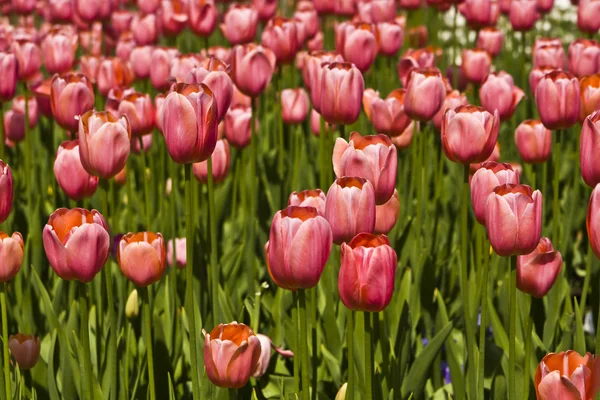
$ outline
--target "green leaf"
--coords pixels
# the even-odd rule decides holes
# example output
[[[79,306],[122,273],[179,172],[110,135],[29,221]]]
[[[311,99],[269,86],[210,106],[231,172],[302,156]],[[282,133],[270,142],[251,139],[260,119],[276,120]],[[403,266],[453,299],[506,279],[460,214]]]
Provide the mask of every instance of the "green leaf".
[[[54,365],[55,350],[55,346],[57,339],[57,329],[53,329],[51,337],[51,342],[48,357],[47,382],[48,382],[48,393],[51,400],[60,400],[60,398],[56,384],[56,375]]]

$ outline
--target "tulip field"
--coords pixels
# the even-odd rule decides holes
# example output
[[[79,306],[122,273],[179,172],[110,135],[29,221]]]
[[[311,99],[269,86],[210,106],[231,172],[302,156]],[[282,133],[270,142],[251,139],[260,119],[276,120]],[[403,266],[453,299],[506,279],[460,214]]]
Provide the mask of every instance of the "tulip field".
[[[600,395],[600,193],[600,0],[55,0],[0,0],[0,395],[0,400],[182,400],[419,400],[594,400]]]

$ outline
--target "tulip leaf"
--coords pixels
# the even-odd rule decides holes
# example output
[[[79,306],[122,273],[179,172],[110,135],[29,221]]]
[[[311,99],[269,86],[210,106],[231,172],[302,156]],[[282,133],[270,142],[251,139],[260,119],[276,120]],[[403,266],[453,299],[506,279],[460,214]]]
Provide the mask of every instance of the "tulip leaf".
[[[445,345],[447,349],[446,353],[448,366],[450,370],[453,391],[457,399],[461,399],[464,398],[465,389],[463,373],[460,367],[461,363],[459,359],[455,341],[452,339],[452,335],[450,335],[446,341]],[[437,314],[439,319],[440,328],[448,324],[449,322],[447,311],[444,301],[440,292],[436,291],[435,299],[437,300],[439,313]]]
[[[329,371],[336,386],[337,387],[341,386],[342,382],[341,373],[341,364],[340,360],[335,357],[334,355],[329,352],[325,345],[321,344],[320,348],[326,364]]]
[[[49,347],[48,358],[47,378],[48,386],[48,393],[51,400],[60,400],[60,398],[56,384],[56,379],[57,375],[55,372],[54,362],[55,354],[55,347],[57,339],[57,330],[53,329],[51,337],[50,348]]]
[[[573,349],[580,354],[586,354],[585,338],[583,328],[583,320],[578,302],[576,298],[574,299],[575,305],[575,333]]]

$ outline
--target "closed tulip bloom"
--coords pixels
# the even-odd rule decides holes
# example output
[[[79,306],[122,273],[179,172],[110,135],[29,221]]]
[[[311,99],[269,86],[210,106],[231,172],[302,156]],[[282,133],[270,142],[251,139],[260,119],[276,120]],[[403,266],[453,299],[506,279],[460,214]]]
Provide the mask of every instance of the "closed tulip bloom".
[[[492,153],[497,140],[499,128],[499,116],[496,110],[493,115],[481,107],[467,105],[452,109],[447,109],[443,117],[441,131],[442,147],[446,155],[451,161],[466,164],[482,162],[488,158]]]
[[[376,206],[376,220],[374,230],[374,234],[388,234],[393,228],[397,222],[400,211],[400,202],[397,190],[394,190],[394,193],[386,203]]]
[[[275,16],[277,10],[278,4],[278,0],[252,0],[252,5],[258,12],[259,17],[261,21],[267,21]]]
[[[244,94],[251,97],[258,97],[264,90],[270,82],[275,68],[274,55],[271,50],[254,44],[249,44],[241,46],[236,46],[233,51],[232,60],[232,77],[235,84],[240,91]]]
[[[309,109],[309,99],[306,91],[302,88],[297,88],[295,89],[285,89],[281,91],[282,118],[285,124],[300,124],[305,120]]]
[[[502,49],[504,41],[504,33],[500,30],[496,28],[492,27],[487,27],[480,30],[478,34],[477,47],[485,51],[494,57],[498,55]]]
[[[136,47],[131,51],[129,61],[131,65],[133,73],[137,78],[142,79],[147,79],[150,75],[150,71],[153,67],[151,63],[153,48],[150,46],[146,45],[142,46]]]
[[[140,154],[143,149],[143,152],[147,153],[151,147],[153,142],[152,135],[148,134],[143,136],[135,138],[131,141],[131,152],[135,154]],[[140,146],[140,137],[142,142]]]
[[[551,67],[536,67],[531,70],[529,77],[529,83],[531,91],[534,96],[538,85],[541,80],[545,77],[545,75],[555,70]]]
[[[230,66],[217,59],[212,57],[202,62],[202,65],[191,69],[186,76],[184,80],[185,83],[205,83],[214,94],[217,104],[217,117],[219,121],[222,121],[230,107],[233,96],[233,83],[229,74]]]
[[[410,76],[407,87],[404,102],[406,114],[412,119],[422,121],[427,121],[431,120],[441,107],[446,97],[446,89],[440,71],[435,68],[428,68],[426,69],[413,69]]]
[[[294,20],[278,17],[270,20],[263,31],[262,35],[261,42],[264,47],[268,48],[274,53],[279,64],[288,64],[292,62],[297,52],[299,51],[301,44],[298,40],[297,25]]]
[[[229,109],[225,117],[225,135],[228,141],[236,148],[241,149],[247,146],[251,139],[251,115],[252,111],[250,106],[237,105]]]
[[[84,168],[81,162],[79,151],[79,139],[76,140],[63,142],[59,147],[54,161],[53,172],[60,187],[65,194],[71,199],[77,201],[82,199],[91,197],[96,191],[99,181],[98,177],[89,174]]]
[[[212,174],[215,183],[221,183],[227,176],[230,165],[230,152],[229,145],[226,139],[221,139],[217,141],[214,151],[211,156],[212,158]],[[203,161],[193,164],[193,172],[196,178],[201,182],[206,184],[208,181],[208,161]]]
[[[382,134],[364,137],[357,132],[353,132],[350,137],[350,141],[346,142],[344,138],[338,138],[335,144],[332,158],[335,175],[339,178],[346,176],[357,176],[368,180],[373,185],[377,204],[385,204],[393,194],[396,183],[397,163],[397,152],[389,137]]]
[[[539,120],[526,120],[519,125],[515,131],[515,143],[518,151],[522,159],[527,163],[542,163],[548,160],[551,154],[552,142],[552,132],[545,127]]]
[[[517,288],[523,292],[538,298],[545,296],[553,286],[561,270],[563,260],[560,252],[553,249],[551,241],[547,237],[542,237],[539,243],[533,252],[529,254],[518,256],[516,266],[517,284]]]
[[[577,20],[577,25],[580,30],[587,33],[592,34],[597,33],[600,28],[600,20],[596,17],[600,11],[600,1],[596,0],[581,0],[578,5]]]
[[[167,36],[176,36],[186,27],[188,20],[187,1],[181,0],[163,0],[158,14],[160,18],[160,25],[163,33]]]
[[[591,75],[599,71],[600,71],[600,47],[595,40],[587,39],[577,39],[570,44],[568,50],[568,61],[569,71],[580,78],[586,75]]]
[[[581,78],[580,79],[580,107],[579,120],[582,121],[589,115],[600,108],[600,74],[595,74]]]
[[[14,232],[12,236],[0,231],[0,282],[7,282],[13,279],[21,268],[24,256],[24,244],[22,236],[19,232]]]
[[[261,351],[261,344],[259,339],[248,326],[235,322],[228,324],[220,324],[207,334],[203,329],[205,339],[204,346],[204,360],[207,376],[214,385],[225,388],[240,388],[246,385],[250,377],[257,368]]]
[[[79,61],[80,63],[79,69],[82,74],[89,78],[91,82],[95,83],[97,78],[98,72],[100,65],[100,58],[95,56],[87,55],[81,57]]]
[[[170,87],[171,83],[169,80],[172,60],[180,53],[175,49],[157,47],[153,50],[151,58],[150,79],[153,87],[159,90],[164,90]]]
[[[184,268],[186,265],[186,238],[177,238],[169,241],[167,247],[167,251],[166,255],[167,259],[167,262],[170,267],[177,266],[177,268]]]
[[[306,47],[308,51],[323,51],[324,49],[324,36],[323,32],[319,31],[315,35],[312,39],[308,40],[306,44]]]
[[[539,190],[533,191],[529,186],[517,184],[505,184],[495,188],[492,193],[488,196],[485,207],[485,223],[490,243],[497,254],[501,256],[524,255],[531,253],[539,243],[541,235],[542,213],[542,195]]]
[[[123,97],[120,102],[118,108],[119,115],[126,115],[130,125],[132,135],[137,136],[142,136],[151,133],[154,127],[154,121],[155,113],[152,99],[148,93],[133,92]]]
[[[136,46],[136,43],[131,32],[125,32],[119,36],[116,46],[115,53],[118,58],[125,62],[129,61],[131,53]]]
[[[331,186],[328,191],[325,209],[325,217],[331,226],[333,235],[333,242],[337,244],[350,241],[353,237],[362,232],[373,233],[376,217],[376,208],[375,193],[372,183],[361,177],[343,177],[336,180]]]
[[[565,56],[563,46],[559,43],[547,43],[533,48],[533,67],[551,67],[557,69],[563,69],[565,64]]]
[[[131,24],[133,17],[133,13],[128,10],[115,10],[111,15],[111,25],[115,32],[119,35],[126,32],[130,31]]]
[[[319,20],[317,11],[314,6],[313,2],[306,0],[302,0],[297,2],[295,11],[294,15],[294,19],[301,22],[304,26],[305,32],[307,38],[312,38],[318,33],[319,29]]]
[[[79,121],[79,146],[81,162],[86,171],[92,175],[109,180],[122,170],[125,165],[130,152],[131,129],[127,117],[123,116],[118,119],[109,112],[101,112],[89,111],[82,115]]]
[[[536,0],[512,0],[510,10],[509,17],[512,28],[516,31],[528,31],[533,28],[539,17]]]
[[[327,122],[331,124],[341,124],[348,125],[353,123],[358,119],[361,109],[362,96],[364,91],[364,80],[362,74],[353,64],[344,62],[342,63],[335,62],[322,68],[321,87],[321,113]]]
[[[73,18],[73,4],[72,0],[49,0],[48,5],[49,13],[53,22],[70,22]]]
[[[341,263],[338,282],[338,288],[341,299],[345,306],[351,310],[358,311],[379,312],[384,310],[390,302],[393,294],[397,264],[397,256],[386,235],[375,235],[368,233],[360,233],[351,240],[348,244],[344,243],[341,246]]]
[[[155,125],[161,134],[164,132],[163,127],[163,107],[166,96],[164,93],[161,93],[156,96],[154,100],[155,107]]]
[[[39,359],[41,346],[39,338],[33,335],[26,335],[19,333],[18,334],[10,336],[8,344],[11,353],[15,359],[18,365],[20,370],[25,370],[32,369],[37,363]]]
[[[8,164],[0,160],[0,223],[4,222],[8,217],[11,211],[13,202],[13,178],[11,169]]]
[[[103,20],[109,17],[112,11],[112,5],[110,1],[100,1],[100,2],[85,0],[74,0],[75,7],[75,11],[78,17],[82,20],[89,23],[95,20]]]
[[[341,55],[331,52],[315,51],[317,52],[311,52],[307,58],[305,67],[303,71],[303,78],[305,86],[310,90],[311,103],[316,111],[320,112],[322,82],[323,70],[323,66],[335,62],[343,62],[343,58]]]
[[[547,354],[539,364],[535,374],[534,383],[538,400],[551,400],[555,399],[568,400],[590,400],[594,399],[600,388],[600,364],[594,355],[587,353],[582,357],[576,351],[571,350],[564,352]]]
[[[582,177],[586,184],[591,187],[595,187],[600,181],[600,166],[597,161],[597,157],[600,146],[600,111],[595,111],[585,119],[582,127],[580,139],[580,164]]]
[[[483,107],[490,112],[497,110],[500,117],[503,120],[511,118],[517,106],[525,95],[522,89],[515,86],[512,76],[504,71],[489,74],[484,80],[480,88],[479,93],[480,100]]]
[[[90,211],[80,208],[69,209],[59,208],[51,215],[43,231],[43,242],[45,251],[51,266],[60,278],[67,280],[76,280],[86,283],[91,282],[104,265],[109,255],[110,241],[107,225],[102,215],[95,210]]]
[[[12,0],[12,8],[16,13],[24,15],[27,15],[31,13],[35,10],[36,2],[36,0]]]
[[[178,55],[172,59],[170,69],[170,76],[169,81],[173,80],[178,83],[184,82],[185,78],[187,77],[191,70],[201,65],[200,57],[196,54],[182,54]]]
[[[406,128],[411,122],[410,118],[406,115],[404,102],[405,100],[405,89],[396,89],[389,94],[385,100],[375,97],[370,102],[369,112],[366,112],[370,119],[376,131],[392,137],[397,136],[402,134]],[[367,109],[365,104],[365,111]]]
[[[41,50],[35,42],[28,40],[17,40],[12,43],[11,50],[16,55],[18,63],[19,78],[20,80],[27,81],[34,77],[39,71],[42,61],[42,57]]]
[[[248,5],[232,4],[228,9],[223,18],[223,23],[219,25],[222,32],[227,41],[234,45],[247,43],[253,41],[255,37],[258,23],[258,13],[256,9]]]
[[[316,209],[319,215],[323,216],[325,209],[326,196],[324,192],[319,189],[314,190],[306,190],[299,192],[294,192],[289,196],[288,201],[288,206],[308,207],[312,207]]]
[[[467,80],[472,83],[480,84],[490,72],[492,61],[491,57],[484,49],[464,49],[462,55],[462,64],[461,68],[464,75]]]
[[[379,53],[388,56],[394,56],[403,44],[404,40],[404,32],[401,26],[394,22],[382,22],[377,25],[377,29],[379,33],[380,41]]]
[[[333,1],[329,0],[313,0],[314,6],[320,15],[325,14],[330,14],[334,12],[335,8],[335,4]]]
[[[69,73],[61,75],[55,75],[51,83],[51,89],[50,96],[52,113],[57,123],[66,130],[73,132],[77,131],[79,124],[77,117],[92,109],[95,101],[94,92],[91,82],[85,75],[77,73]]]
[[[191,30],[198,35],[205,37],[210,36],[215,29],[219,16],[218,10],[215,4],[214,0],[192,0],[189,5],[188,14],[189,25]]]
[[[371,0],[367,1],[357,2],[358,8],[358,14],[360,19],[368,23],[372,23],[389,22],[393,21],[396,16],[396,5],[395,0]]]
[[[277,212],[273,218],[270,229],[269,240],[265,246],[268,270],[271,277],[278,286],[286,290],[308,289],[314,287],[319,281],[332,247],[332,231],[328,222],[323,216],[319,215],[316,208],[290,206],[285,209]]]
[[[133,80],[133,75],[131,69],[131,67],[128,62],[124,62],[119,58],[116,57],[112,58],[106,58],[101,61],[98,71],[97,82],[98,91],[105,97],[111,89],[116,88],[128,87]]]
[[[554,5],[554,0],[536,0],[536,7],[539,13],[545,14],[549,13],[552,9]]]
[[[466,0],[457,7],[466,20],[467,24],[472,27],[481,27],[491,25],[494,17],[492,9],[492,0]]]
[[[477,220],[480,224],[485,225],[485,208],[486,202],[489,196],[493,192],[496,187],[507,184],[519,184],[519,175],[508,163],[498,163],[494,161],[487,161],[482,163],[479,169],[474,173],[470,183],[471,199],[475,216]]]
[[[140,46],[153,44],[157,41],[158,35],[157,19],[155,14],[138,14],[133,17],[131,25],[131,31],[136,42]]]
[[[596,184],[592,193],[587,210],[586,221],[587,232],[591,247],[595,255],[600,258],[600,185]]]
[[[19,74],[19,69],[18,60],[15,55],[10,53],[0,52],[0,75],[3,79],[0,79],[0,102],[8,101],[13,98],[16,92],[17,81]]]
[[[41,114],[49,118],[52,117],[51,98],[51,86],[52,78],[49,78],[42,81],[34,81],[31,85],[31,89],[36,100],[38,109]]]
[[[44,55],[44,64],[49,73],[64,73],[70,71],[75,60],[75,54],[78,44],[78,36],[69,30],[63,29],[58,30],[54,30],[48,33],[41,44],[41,48]]]
[[[536,88],[535,97],[536,103],[542,123],[550,130],[565,129],[574,125],[578,118],[580,110],[580,84],[576,77],[567,72],[555,71],[546,75],[539,83]]]
[[[468,100],[465,94],[458,91],[459,90],[454,90],[447,93],[444,101],[442,105],[438,111],[434,116],[432,120],[435,128],[439,131],[441,128],[443,116],[447,109],[454,109],[460,106],[466,105],[468,104]]]
[[[129,233],[122,237],[118,245],[117,254],[118,263],[123,275],[139,287],[146,287],[158,281],[162,276],[165,269],[166,255],[163,237],[160,233],[147,232]]]
[[[371,121],[371,110],[372,102],[377,99],[381,100],[379,92],[371,88],[364,89],[362,100],[363,109],[368,119]],[[404,91],[402,91],[402,105],[403,103],[403,97]]]
[[[160,6],[160,4],[161,0],[136,0],[136,3],[138,7],[142,12],[147,13],[153,13],[157,11]]]
[[[406,10],[414,10],[419,9],[422,5],[422,0],[399,0],[398,3],[400,8]]]
[[[372,24],[358,23],[354,24],[350,24],[346,27],[345,40],[341,53],[346,61],[352,63],[362,72],[367,71],[373,63],[379,51],[379,35],[376,26]]]
[[[217,139],[217,106],[212,91],[204,84],[185,84],[181,83],[174,86],[171,93],[166,97],[163,107],[163,128],[167,149],[172,159],[176,162],[182,164],[194,163],[206,160],[214,151]]]

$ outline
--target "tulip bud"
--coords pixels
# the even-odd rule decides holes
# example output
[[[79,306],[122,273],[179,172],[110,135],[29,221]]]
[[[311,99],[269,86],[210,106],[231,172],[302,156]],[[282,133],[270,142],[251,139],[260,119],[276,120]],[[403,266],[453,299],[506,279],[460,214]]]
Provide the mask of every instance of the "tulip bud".
[[[0,79],[0,102],[10,101],[15,96],[18,76],[19,76],[19,67],[17,58],[14,54],[2,52],[0,52],[0,75],[3,79]]]
[[[596,0],[581,0],[578,5],[577,20],[577,26],[581,31],[592,35],[597,33],[600,28],[600,20],[596,17],[600,12],[600,1]]]
[[[118,245],[117,252],[118,263],[123,275],[139,287],[146,287],[160,280],[164,271],[166,258],[163,236],[159,233],[154,233],[149,232],[129,233],[122,237]]]
[[[235,84],[240,91],[246,95],[254,98],[259,96],[270,82],[275,68],[275,57],[272,51],[266,48],[252,44],[241,46],[237,46],[233,49],[232,62],[232,77]]]
[[[535,97],[536,103],[542,123],[550,130],[565,129],[574,125],[578,118],[580,105],[580,85],[576,77],[568,73],[560,71],[555,71],[546,75],[539,83],[536,88]]]
[[[518,256],[516,266],[517,288],[523,292],[531,295],[540,298],[546,295],[552,287],[559,275],[562,265],[563,260],[560,252],[554,250],[551,242],[547,237],[542,237],[538,245],[532,253],[525,255]]]
[[[505,184],[495,188],[488,197],[485,206],[485,223],[490,243],[497,254],[502,256],[523,255],[531,253],[539,242],[541,234],[542,212],[542,195],[539,190],[533,191],[529,186],[517,184]]]
[[[462,55],[462,64],[461,68],[464,75],[467,80],[472,83],[480,84],[488,74],[489,74],[492,62],[491,56],[485,50],[479,49],[464,49]]]
[[[195,1],[191,1],[189,5],[188,15],[189,25],[190,29],[196,34],[205,37],[207,37],[211,35],[215,28],[219,17],[219,13],[214,1],[215,0],[197,0]]]
[[[131,31],[133,35],[135,42],[140,46],[153,44],[156,43],[158,36],[158,31],[157,26],[158,22],[155,14],[136,14],[133,18],[131,25]]]
[[[261,351],[261,344],[259,339],[249,327],[235,322],[228,324],[220,324],[209,333],[203,332],[205,337],[204,348],[204,356],[206,372],[209,379],[214,385],[225,388],[241,388],[246,384],[257,367]]]
[[[379,53],[388,56],[394,56],[403,44],[404,40],[404,32],[401,26],[394,22],[382,22],[377,25],[377,30],[379,33],[380,38],[380,42]]]
[[[184,268],[186,265],[187,256],[186,249],[186,238],[177,238],[169,241],[167,245],[167,262],[170,267],[177,266],[177,268]]]
[[[223,18],[223,22],[220,27],[224,37],[233,45],[241,44],[251,42],[254,40],[257,28],[259,14],[256,9],[248,5],[232,4],[228,9]]]
[[[522,32],[531,30],[533,28],[539,17],[536,0],[512,0],[511,3],[509,16],[511,25],[514,31],[522,31]]]
[[[221,183],[227,176],[230,165],[230,154],[229,145],[226,139],[222,139],[217,141],[215,148],[211,156],[212,158],[212,174],[214,183]],[[208,161],[206,160],[193,164],[193,172],[196,178],[201,182],[206,184],[208,181]]]
[[[442,105],[438,111],[434,116],[432,120],[434,126],[438,132],[441,128],[444,112],[448,109],[455,109],[460,106],[465,106],[468,104],[468,100],[465,94],[460,92],[456,90],[454,90],[447,93],[444,101]]]
[[[86,22],[91,22],[95,20],[103,20],[109,17],[112,11],[112,5],[110,1],[103,1],[95,2],[97,1],[79,0],[74,0],[74,4],[75,10],[77,17]]]
[[[491,113],[497,110],[500,118],[504,120],[510,119],[519,103],[525,95],[523,90],[515,86],[512,76],[504,71],[489,74],[484,80],[479,91],[479,96],[483,107]]]
[[[324,192],[319,189],[314,190],[306,190],[299,192],[294,192],[289,196],[288,203],[289,206],[306,207],[312,207],[316,209],[319,215],[323,216],[325,210],[326,196]]]
[[[241,149],[245,147],[250,143],[251,137],[251,122],[252,112],[251,107],[238,105],[230,108],[225,117],[225,135],[229,143],[236,148]]]
[[[396,223],[400,212],[400,202],[397,190],[394,190],[394,193],[390,199],[385,203],[381,205],[376,205],[376,219],[374,231],[375,234],[388,234],[392,230]]]
[[[265,27],[262,34],[261,42],[264,47],[268,48],[275,54],[278,64],[288,64],[292,62],[296,54],[301,47],[301,43],[298,40],[297,25],[295,21],[293,20],[277,17],[278,18],[271,19]]]
[[[78,45],[78,36],[73,32],[66,29],[60,29],[56,30],[53,30],[47,34],[42,43],[41,48],[44,54],[44,63],[48,72],[52,74],[57,73],[66,73],[71,69],[75,60],[75,55]]]
[[[581,132],[580,143],[580,162],[581,172],[583,179],[588,186],[593,187],[600,183],[600,167],[597,162],[597,152],[600,145],[600,111],[596,111],[587,117],[584,122]]]
[[[267,371],[270,363],[271,353],[272,348],[279,354],[284,357],[293,357],[294,353],[289,350],[284,350],[273,345],[272,341],[268,336],[261,334],[255,335],[259,338],[261,346],[261,350],[259,359],[255,370],[252,376],[256,378],[261,378]]]
[[[481,107],[466,105],[453,109],[447,109],[443,117],[441,131],[442,147],[446,155],[451,161],[466,164],[482,162],[488,158],[492,153],[497,140],[499,128],[499,118],[497,110],[493,115]]]
[[[517,149],[522,159],[527,163],[542,163],[548,160],[550,156],[552,147],[552,132],[545,127],[539,120],[526,120],[519,125],[515,131],[515,141]]]
[[[384,310],[390,302],[393,294],[397,264],[397,256],[386,235],[375,235],[368,233],[360,233],[353,238],[349,244],[343,243],[341,247],[341,263],[338,282],[338,288],[341,299],[345,306],[351,310],[358,311],[379,312]]]
[[[4,222],[8,217],[11,211],[13,202],[13,178],[11,169],[8,164],[0,160],[0,223]]]
[[[51,215],[43,231],[43,240],[44,248],[50,264],[59,277],[66,280],[76,280],[86,283],[91,282],[96,275],[102,268],[108,258],[110,245],[110,239],[106,223],[102,215],[95,210],[90,211],[79,208],[70,209],[59,208]]]
[[[285,209],[277,212],[274,217],[270,228],[269,241],[264,245],[269,273],[274,282],[280,287],[287,290],[306,289],[312,288],[318,283],[330,253],[332,244],[332,232],[329,224],[325,218],[319,215],[316,208],[290,206]]]
[[[498,55],[502,49],[504,40],[504,33],[496,28],[492,27],[487,27],[480,30],[478,34],[477,47],[485,51],[494,57]]]
[[[362,97],[364,90],[364,80],[362,75],[358,69],[352,64],[334,62],[322,68],[321,87],[321,113],[327,122],[331,124],[341,124],[348,125],[354,123],[358,118],[360,114]]]
[[[313,108],[311,112],[311,130],[314,135],[318,137],[320,135],[321,125],[321,115]],[[324,124],[325,129],[329,131],[337,129],[335,125],[331,125],[326,122]]]
[[[564,399],[575,399],[590,400],[595,398],[600,386],[600,365],[595,356],[589,353],[582,357],[576,351],[570,350],[565,352],[547,354],[542,360],[538,366],[534,380],[534,384],[536,391],[537,399],[541,400]]]
[[[569,71],[579,78],[581,78],[586,75],[592,75],[600,70],[600,47],[596,41],[588,39],[577,39],[569,45],[568,52],[568,61]]]
[[[77,131],[80,122],[75,118],[81,116],[89,110],[93,109],[95,100],[93,87],[88,78],[84,75],[76,73],[69,73],[61,75],[55,75],[51,83],[51,89],[50,96],[52,113],[57,123],[66,130],[73,132]]]
[[[485,208],[486,202],[489,196],[493,192],[496,187],[507,184],[519,184],[519,173],[515,172],[509,164],[505,163],[499,163],[492,161],[486,161],[480,166],[474,174],[470,182],[471,198],[474,213],[477,220],[480,224],[485,225]]]
[[[193,68],[189,71],[184,80],[185,83],[205,83],[214,94],[217,104],[217,117],[219,121],[223,120],[232,103],[233,93],[233,83],[229,74],[230,70],[229,66],[216,58],[212,57],[203,62],[202,66]]]
[[[441,107],[446,97],[446,89],[440,71],[434,68],[426,69],[412,69],[407,87],[404,101],[406,114],[412,119],[422,121],[427,121],[431,120]]]
[[[309,99],[306,91],[302,88],[298,88],[296,89],[285,89],[281,91],[282,120],[287,124],[301,124],[306,118],[309,108]]]
[[[333,237],[333,242],[337,244],[350,241],[355,236],[359,233],[364,232],[371,233],[374,229],[376,217],[376,210],[375,193],[371,182],[359,177],[343,177],[336,180],[328,190],[325,208],[325,217],[331,226]]]
[[[137,289],[133,289],[129,295],[126,302],[125,313],[126,317],[130,320],[136,319],[139,315],[139,306],[138,293]]]
[[[11,236],[3,232],[0,232],[0,282],[7,282],[13,279],[21,268],[24,256],[24,243],[22,235],[18,232],[14,232]]]
[[[60,187],[69,198],[78,201],[82,199],[91,197],[96,191],[98,184],[98,177],[89,174],[83,167],[80,157],[79,140],[75,140],[62,142],[57,151],[53,169],[55,176]]]
[[[10,336],[8,344],[11,353],[15,359],[18,365],[20,370],[25,370],[32,369],[38,362],[40,354],[40,342],[39,338],[33,335],[26,335],[19,333],[18,334]]]

